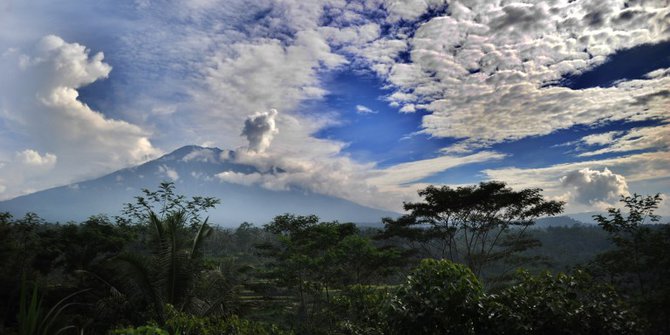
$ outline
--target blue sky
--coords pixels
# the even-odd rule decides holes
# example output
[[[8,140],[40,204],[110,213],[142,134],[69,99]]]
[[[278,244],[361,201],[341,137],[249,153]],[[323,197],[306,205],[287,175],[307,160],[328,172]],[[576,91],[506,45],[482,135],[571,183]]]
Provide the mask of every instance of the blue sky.
[[[249,2],[232,0],[151,1],[8,1],[0,1],[0,186],[0,200],[90,178],[157,157],[186,144],[213,146],[245,153],[238,158],[251,165],[280,167],[286,174],[272,183],[340,197],[373,207],[398,210],[403,201],[416,200],[416,190],[431,184],[461,185],[494,179],[504,180],[514,187],[543,187],[546,197],[567,201],[567,212],[597,211],[617,203],[620,194],[670,193],[670,26],[666,1],[537,1],[533,2],[414,0],[323,1],[265,0]],[[224,182],[249,183],[243,176],[233,176]],[[666,201],[659,212],[670,214]]]

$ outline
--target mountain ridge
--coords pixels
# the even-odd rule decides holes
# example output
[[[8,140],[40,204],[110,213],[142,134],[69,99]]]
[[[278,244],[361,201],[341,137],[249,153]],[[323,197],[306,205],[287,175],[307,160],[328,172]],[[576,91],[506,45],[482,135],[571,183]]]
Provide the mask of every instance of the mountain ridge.
[[[362,224],[379,224],[382,217],[400,215],[393,212],[363,206],[350,201],[297,188],[286,190],[271,190],[253,185],[240,185],[219,180],[215,175],[222,172],[251,173],[283,173],[282,169],[272,168],[268,171],[261,171],[253,166],[235,162],[236,152],[214,148],[186,145],[153,160],[131,167],[124,168],[100,177],[36,192],[0,202],[0,212],[6,211],[19,216],[31,211],[50,221],[81,221],[96,214],[119,215],[124,203],[134,202],[134,197],[141,194],[141,189],[156,189],[162,181],[171,181],[175,183],[176,193],[188,196],[212,196],[220,199],[222,203],[206,214],[210,216],[210,222],[224,226],[236,226],[243,222],[262,224],[269,222],[274,216],[286,213],[302,215],[315,214],[327,221],[337,220]]]

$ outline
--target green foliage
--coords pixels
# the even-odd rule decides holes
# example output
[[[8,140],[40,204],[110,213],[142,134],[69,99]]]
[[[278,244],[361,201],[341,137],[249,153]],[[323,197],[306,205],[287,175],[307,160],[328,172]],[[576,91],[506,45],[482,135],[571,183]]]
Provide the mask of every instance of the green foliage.
[[[403,237],[418,248],[424,256],[438,258],[447,258],[453,261],[465,263],[477,276],[481,275],[486,265],[503,260],[507,260],[525,250],[537,246],[537,242],[526,233],[526,228],[534,224],[534,220],[541,216],[551,216],[562,212],[564,203],[544,200],[539,189],[524,189],[516,192],[503,183],[492,181],[473,186],[453,188],[446,186],[438,187],[430,186],[418,193],[425,199],[421,203],[405,203],[403,208],[410,213],[397,219],[383,219],[386,226],[384,237]]]
[[[74,326],[66,326],[54,331],[55,324],[61,314],[65,310],[74,304],[67,301],[84,291],[75,292],[60,300],[46,312],[42,308],[43,300],[39,295],[38,286],[35,284],[30,295],[28,295],[28,286],[27,281],[23,278],[21,288],[19,305],[18,322],[18,335],[43,335],[58,334]]]
[[[620,208],[608,208],[609,219],[601,215],[595,215],[594,218],[603,229],[617,237],[625,239],[625,234],[631,234],[642,228],[647,219],[652,222],[659,222],[659,216],[653,214],[662,199],[659,193],[653,196],[643,196],[636,194],[632,196],[622,196],[621,200],[628,211],[628,215],[624,218]]]
[[[117,335],[169,335],[168,332],[156,326],[146,325],[147,326],[142,326],[134,328],[129,328],[119,329],[112,331],[112,334]]]
[[[191,227],[199,226],[202,222],[202,213],[215,206],[220,203],[220,199],[209,197],[195,196],[188,199],[186,196],[175,193],[175,186],[174,182],[162,182],[157,190],[153,191],[146,189],[142,189],[143,196],[135,196],[135,203],[125,203],[122,212],[123,216],[117,218],[120,222],[129,223],[148,223],[150,217],[150,213],[154,213],[159,219],[163,219],[175,213],[183,213],[186,221]]]
[[[281,215],[262,229],[246,223],[234,230],[209,226],[206,219],[191,219],[215,204],[198,200],[189,206],[185,197],[174,194],[174,185],[166,183],[156,192],[146,191],[134,206],[136,216],[112,223],[105,216],[95,216],[80,224],[48,224],[32,213],[14,220],[9,214],[0,214],[0,317],[0,334],[88,333],[93,334],[287,334],[286,328],[298,334],[608,334],[667,334],[670,267],[670,226],[647,225],[660,198],[635,196],[623,199],[630,215],[611,209],[609,218],[599,217],[603,230],[580,227],[547,229],[538,233],[525,230],[539,213],[554,213],[563,204],[544,201],[534,189],[515,193],[500,183],[485,183],[465,189],[431,188],[423,191],[424,202],[407,205],[411,213],[386,226],[387,240],[370,240],[377,232],[361,231],[352,223],[320,222],[317,216]],[[532,275],[525,271],[491,289],[489,273],[504,273],[514,257],[535,244],[533,236],[549,242],[544,248],[523,256],[559,256],[558,263],[571,265],[590,258],[595,251],[616,247],[602,254],[588,269],[595,279],[583,273]],[[455,252],[453,260],[424,260],[407,276],[401,252],[409,245],[424,249],[420,254]],[[90,287],[88,292],[74,298],[68,294]],[[39,286],[27,288],[23,276]],[[632,314],[627,304],[636,306]],[[634,313],[645,317],[640,322]],[[607,283],[615,284],[616,292]]]
[[[79,224],[70,223],[55,228],[42,230],[37,233],[40,243],[47,247],[37,250],[33,263],[35,268],[46,274],[54,268],[62,267],[67,273],[76,273],[80,271],[95,272],[104,262],[120,253],[131,238],[132,233],[120,226],[114,224],[105,216],[98,215],[91,217],[84,222]]]
[[[477,279],[467,267],[444,260],[426,259],[407,278],[406,282],[398,288],[387,309],[386,323],[377,323],[384,334],[553,334],[640,334],[643,328],[636,316],[631,312],[612,288],[597,282],[583,272],[577,272],[573,275],[560,274],[553,276],[549,273],[533,276],[523,271],[519,273],[516,284],[494,294],[485,293]]]
[[[621,201],[628,212],[625,216],[621,209],[611,207],[608,211],[608,217],[600,215],[595,216],[597,223],[609,234],[616,249],[600,254],[596,260],[592,272],[610,280],[621,291],[630,296],[630,300],[646,317],[650,324],[650,333],[663,334],[670,332],[670,287],[670,226],[666,225],[655,226],[647,224],[647,220],[652,223],[658,222],[659,218],[654,213],[662,199],[660,195],[650,196],[635,195],[622,197]]]
[[[179,310],[187,310],[202,311],[212,306],[206,301],[198,299],[193,295],[194,282],[204,269],[202,259],[201,247],[204,239],[213,231],[207,224],[207,220],[201,224],[192,240],[188,238],[188,230],[185,225],[186,221],[186,213],[180,211],[168,214],[164,219],[159,219],[155,213],[149,213],[149,223],[153,233],[150,247],[151,255],[147,257],[135,254],[126,254],[116,257],[114,261],[120,275],[117,279],[123,283],[127,296],[141,296],[153,309],[153,316],[162,323],[165,319],[164,303],[178,306]]]
[[[29,299],[27,291],[28,289],[24,279],[20,295],[19,313],[18,317],[19,325],[19,335],[30,335],[39,333],[38,328],[40,321],[39,319],[41,311],[41,301],[38,296],[37,286],[35,285]]]
[[[276,217],[273,222],[265,226],[266,231],[273,233],[277,238],[277,243],[259,246],[267,255],[273,259],[271,266],[275,269],[274,276],[283,285],[290,287],[299,286],[307,282],[312,283],[306,286],[323,287],[341,287],[353,284],[364,284],[398,264],[400,260],[400,255],[397,250],[391,248],[383,249],[377,248],[369,238],[361,236],[357,227],[353,223],[320,222],[316,216],[296,216],[287,214]]]
[[[265,226],[265,230],[275,235],[277,241],[259,246],[261,250],[270,260],[267,277],[273,280],[273,284],[288,290],[286,294],[296,301],[296,307],[285,309],[291,315],[292,323],[301,332],[311,334],[332,332],[339,320],[331,314],[329,309],[333,298],[338,295],[337,291],[354,284],[365,284],[384,276],[400,262],[400,255],[394,248],[384,249],[378,248],[366,237],[362,236],[353,223],[322,222],[315,216],[298,216],[287,214],[276,217],[273,222]]]
[[[475,275],[465,266],[446,260],[425,259],[420,264],[407,278],[406,282],[400,286],[390,305],[388,316],[388,334],[475,334],[477,323],[481,316],[481,306],[479,302],[483,296],[483,288]]]
[[[126,328],[113,331],[113,334],[124,335],[166,335],[171,334],[178,335],[290,335],[293,333],[282,330],[275,326],[247,320],[234,316],[224,318],[202,317],[192,315],[180,312],[170,305],[166,305],[167,317],[164,327],[158,327],[154,325],[148,325],[135,328]]]
[[[392,297],[392,288],[384,286],[356,285],[352,285],[347,287],[334,297],[330,307],[330,309],[336,319],[336,333],[356,335],[380,335],[384,334],[388,317],[387,313],[389,304]]]
[[[573,275],[560,274],[553,276],[548,273],[532,277],[528,272],[522,271],[519,275],[519,283],[485,299],[483,305],[486,309],[486,317],[481,323],[482,333],[489,334],[595,334],[641,334],[641,324],[622,301],[616,292],[610,287],[596,282],[584,272],[578,271]]]

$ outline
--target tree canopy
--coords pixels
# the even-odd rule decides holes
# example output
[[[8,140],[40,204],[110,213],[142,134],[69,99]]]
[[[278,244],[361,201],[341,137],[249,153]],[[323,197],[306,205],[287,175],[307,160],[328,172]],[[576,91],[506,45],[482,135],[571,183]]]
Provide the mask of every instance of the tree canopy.
[[[437,258],[445,258],[455,261],[463,261],[477,276],[481,275],[485,265],[507,258],[514,254],[538,245],[526,233],[526,228],[534,224],[534,220],[539,217],[556,215],[563,211],[564,202],[545,200],[541,194],[541,189],[523,189],[516,192],[501,181],[483,182],[478,185],[453,188],[448,186],[430,186],[418,192],[424,201],[405,203],[403,208],[410,213],[396,219],[384,218],[385,229],[384,236],[389,237],[397,236],[405,238],[422,250],[424,255]]]

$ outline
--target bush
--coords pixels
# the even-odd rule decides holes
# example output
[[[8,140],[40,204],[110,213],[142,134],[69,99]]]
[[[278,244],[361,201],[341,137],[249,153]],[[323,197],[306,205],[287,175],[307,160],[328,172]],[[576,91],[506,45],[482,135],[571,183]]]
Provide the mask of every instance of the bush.
[[[130,328],[115,330],[112,334],[125,335],[166,335],[170,334],[189,335],[289,335],[293,333],[279,329],[276,325],[268,325],[263,323],[242,319],[237,316],[233,316],[225,318],[201,317],[177,311],[173,306],[167,304],[166,309],[168,319],[163,327],[157,327],[154,325],[148,325],[136,328]]]
[[[389,333],[396,334],[475,334],[475,327],[477,322],[481,317],[481,310],[480,301],[483,297],[483,287],[476,277],[466,266],[445,260],[424,259],[416,269],[407,277],[407,281],[401,285],[389,307]]]
[[[573,275],[560,274],[553,276],[548,273],[533,277],[527,272],[519,272],[520,282],[494,295],[487,296],[483,303],[486,309],[486,319],[482,320],[480,334],[512,334],[517,335],[536,334],[637,334],[641,332],[639,323],[636,318],[627,308],[613,289],[595,282],[583,272],[578,271]]]

